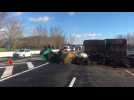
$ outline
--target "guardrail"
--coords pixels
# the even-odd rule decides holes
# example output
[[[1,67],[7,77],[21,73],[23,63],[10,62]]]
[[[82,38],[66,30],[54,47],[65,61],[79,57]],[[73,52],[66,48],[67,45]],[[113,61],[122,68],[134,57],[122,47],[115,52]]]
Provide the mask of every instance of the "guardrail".
[[[40,54],[40,50],[36,50],[38,51],[31,51],[32,54]]]
[[[0,57],[13,57],[13,53],[16,51],[12,51],[8,52],[0,52]],[[35,50],[30,52],[33,54],[40,54],[40,51],[39,50]]]

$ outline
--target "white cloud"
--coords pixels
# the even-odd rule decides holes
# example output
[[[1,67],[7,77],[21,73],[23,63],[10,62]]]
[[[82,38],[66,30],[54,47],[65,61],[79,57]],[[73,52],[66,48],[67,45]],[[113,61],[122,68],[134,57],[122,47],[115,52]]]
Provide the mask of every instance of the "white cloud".
[[[77,13],[75,12],[68,12],[69,15],[75,15]]]
[[[95,39],[104,39],[103,35],[99,33],[91,32],[87,32],[89,33],[73,33],[73,35],[75,39],[74,43],[77,44],[83,44],[84,39],[85,40],[89,40],[90,38],[90,40]]]
[[[45,23],[49,22],[52,18],[48,16],[43,16],[41,17],[30,17],[29,20],[33,22],[40,23]]]
[[[15,15],[19,16],[23,14],[25,12],[16,12]]]
[[[83,36],[88,39],[102,39],[102,34],[93,32],[88,32],[90,33],[83,33]]]
[[[102,39],[102,34],[94,33],[96,32],[90,32],[92,33],[87,33],[87,37],[89,37],[89,39]]]
[[[82,36],[79,34],[74,35],[76,38],[80,38]]]

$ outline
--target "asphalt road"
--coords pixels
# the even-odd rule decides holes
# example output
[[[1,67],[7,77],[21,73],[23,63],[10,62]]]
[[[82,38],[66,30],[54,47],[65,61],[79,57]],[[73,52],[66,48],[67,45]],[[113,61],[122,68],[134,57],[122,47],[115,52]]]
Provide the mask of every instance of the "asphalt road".
[[[17,65],[14,65],[11,77],[10,77],[6,79],[1,79],[0,83],[0,87],[69,87],[71,83],[72,87],[133,87],[134,85],[134,68],[129,69],[123,68],[113,68],[109,66],[95,65],[87,65],[89,66],[80,65],[66,64],[68,65],[58,64],[53,64],[41,65],[46,63],[46,62],[34,60],[36,61],[31,61],[32,64],[35,69],[31,69],[31,71],[26,63]],[[6,67],[4,68],[0,68],[0,76],[3,74],[6,69]],[[18,74],[17,76],[13,76],[17,74]],[[22,73],[20,74],[17,73]]]

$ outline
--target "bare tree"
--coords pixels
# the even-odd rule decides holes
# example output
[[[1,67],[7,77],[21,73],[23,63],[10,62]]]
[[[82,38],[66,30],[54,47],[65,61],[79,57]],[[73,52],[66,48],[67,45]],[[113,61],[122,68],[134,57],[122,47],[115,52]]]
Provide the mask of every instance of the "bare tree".
[[[17,46],[18,41],[19,43],[19,38],[20,40],[23,36],[22,25],[20,21],[18,19],[14,18],[10,18],[6,20],[5,29],[5,37],[6,43],[8,46],[8,48],[14,48],[14,50]]]
[[[4,45],[4,31],[3,33],[4,29],[4,22],[5,20],[8,16],[8,12],[0,12],[0,47],[3,47]]]
[[[63,31],[60,29],[62,28],[56,27],[52,27],[50,31],[51,32],[50,35],[51,33],[50,39],[50,43],[53,47],[54,45],[54,48],[60,48],[64,45],[65,41],[65,36],[64,38]]]
[[[68,44],[74,44],[75,40],[76,40],[75,36],[70,33],[68,39]]]
[[[37,26],[34,30],[33,28],[33,34],[31,34],[35,37],[37,38],[34,38],[34,46],[40,48],[41,48],[46,45],[48,44],[48,32],[46,28],[40,25],[41,26]]]
[[[117,39],[121,39],[125,38],[125,36],[121,34],[119,34],[118,36],[117,34]]]
[[[48,36],[48,32],[46,28],[40,25],[38,26],[34,29],[33,30],[33,35],[36,36],[46,36],[47,37]]]
[[[0,47],[4,48],[2,47],[4,47],[4,43],[2,38],[0,41]]]
[[[8,15],[8,12],[0,12],[0,29],[4,27],[3,26],[4,22]]]
[[[32,36],[28,37],[25,38],[20,41],[22,41],[20,45],[23,45],[20,47],[26,47],[39,48],[37,49],[41,48],[40,49],[44,47],[45,46],[50,45],[54,47],[55,48],[60,48],[64,45],[65,41],[65,36],[64,38],[63,31],[58,27],[52,27],[50,31],[50,35],[48,37],[48,32],[45,27],[41,26],[38,26],[34,29],[33,30]]]
[[[121,34],[117,36],[117,38],[122,39],[126,39],[127,41],[128,49],[130,49],[134,48],[134,33],[127,33],[127,35],[123,35]]]

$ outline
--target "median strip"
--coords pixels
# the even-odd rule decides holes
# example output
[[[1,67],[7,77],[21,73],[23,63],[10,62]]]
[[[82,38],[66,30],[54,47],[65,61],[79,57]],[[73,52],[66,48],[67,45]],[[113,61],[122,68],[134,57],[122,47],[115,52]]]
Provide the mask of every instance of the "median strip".
[[[76,80],[76,77],[73,77],[72,81],[70,82],[69,87],[73,87],[74,84]]]
[[[28,69],[30,69],[34,68],[34,64],[33,66],[32,62],[28,62],[26,63],[28,67]]]
[[[130,72],[132,71],[126,70],[124,71],[128,73],[132,76],[134,76],[134,73]]]
[[[12,75],[13,67],[14,66],[7,66],[4,68],[6,68],[1,77],[2,78],[8,77],[8,76]]]
[[[43,64],[39,66],[35,67],[25,71],[15,74],[11,76],[10,76],[0,79],[0,82],[4,81],[11,78],[18,76],[22,74],[30,71],[44,66],[49,64],[50,63],[47,63]]]

